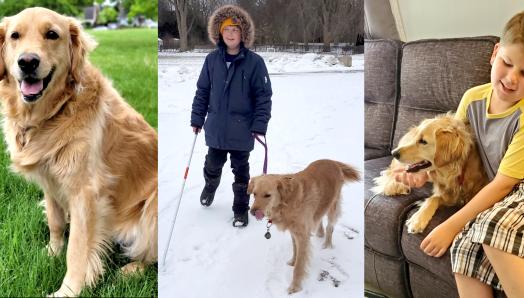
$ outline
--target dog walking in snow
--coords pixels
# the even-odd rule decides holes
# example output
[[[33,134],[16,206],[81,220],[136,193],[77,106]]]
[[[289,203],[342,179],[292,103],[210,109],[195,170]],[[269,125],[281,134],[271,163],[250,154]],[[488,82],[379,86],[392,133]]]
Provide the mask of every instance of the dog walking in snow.
[[[310,254],[310,235],[315,230],[318,237],[326,237],[322,248],[332,248],[332,237],[334,226],[340,214],[341,190],[346,181],[360,181],[360,173],[350,166],[340,162],[331,160],[319,160],[310,164],[307,168],[295,174],[277,175],[273,174],[260,176],[252,178],[248,187],[248,193],[254,195],[255,200],[251,208],[251,212],[257,219],[261,219],[265,216],[282,231],[289,230],[293,241],[293,255],[288,264],[294,267],[293,278],[288,290],[289,294],[300,291],[302,281],[306,275],[306,268]],[[328,220],[325,232],[322,223],[322,218],[326,215]]]

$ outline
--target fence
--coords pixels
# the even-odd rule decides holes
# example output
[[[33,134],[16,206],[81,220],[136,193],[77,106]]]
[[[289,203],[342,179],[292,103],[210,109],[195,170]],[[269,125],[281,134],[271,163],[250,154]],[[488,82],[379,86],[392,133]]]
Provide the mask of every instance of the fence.
[[[307,46],[302,43],[289,43],[291,44],[269,45],[259,45],[255,44],[252,48],[254,51],[263,52],[282,52],[305,53],[325,53],[323,43],[309,43]],[[364,45],[355,45],[344,43],[339,44],[331,44],[329,53],[339,55],[343,55],[364,54]],[[164,52],[177,51],[180,45],[178,39],[164,39],[162,43],[159,42],[159,51]],[[210,44],[204,45],[195,45],[193,49],[211,50],[215,48]]]

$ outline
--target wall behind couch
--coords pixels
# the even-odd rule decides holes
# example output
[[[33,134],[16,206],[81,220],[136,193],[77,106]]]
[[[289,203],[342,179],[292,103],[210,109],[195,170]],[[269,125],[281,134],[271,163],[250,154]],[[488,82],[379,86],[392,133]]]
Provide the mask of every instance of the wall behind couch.
[[[516,13],[524,10],[524,1],[516,0],[440,0],[436,1],[422,0],[390,0],[391,6],[396,22],[401,39],[405,41],[409,41],[426,38],[444,38],[489,35],[499,36],[502,31],[504,24]]]

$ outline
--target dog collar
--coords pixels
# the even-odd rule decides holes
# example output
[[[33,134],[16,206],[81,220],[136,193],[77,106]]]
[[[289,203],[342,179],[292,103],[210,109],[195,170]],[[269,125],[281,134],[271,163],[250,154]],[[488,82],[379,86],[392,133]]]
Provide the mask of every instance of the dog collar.
[[[466,167],[464,166],[460,175],[457,179],[458,181],[459,186],[463,186],[463,185],[465,178],[465,173]]]

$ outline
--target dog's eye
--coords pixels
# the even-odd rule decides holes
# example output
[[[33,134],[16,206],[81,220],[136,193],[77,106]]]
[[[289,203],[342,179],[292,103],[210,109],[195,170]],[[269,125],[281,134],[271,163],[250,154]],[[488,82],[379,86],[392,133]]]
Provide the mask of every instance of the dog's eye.
[[[12,32],[10,37],[12,38],[10,39],[15,39],[13,40],[19,39],[20,36],[18,32]]]
[[[55,40],[59,38],[59,36],[55,31],[51,30],[50,29],[47,33],[46,31],[45,38],[48,39]]]
[[[420,139],[419,142],[421,144],[426,145],[427,143],[428,142],[423,139]]]
[[[270,196],[270,194],[266,194],[265,193],[264,198],[269,198]]]

